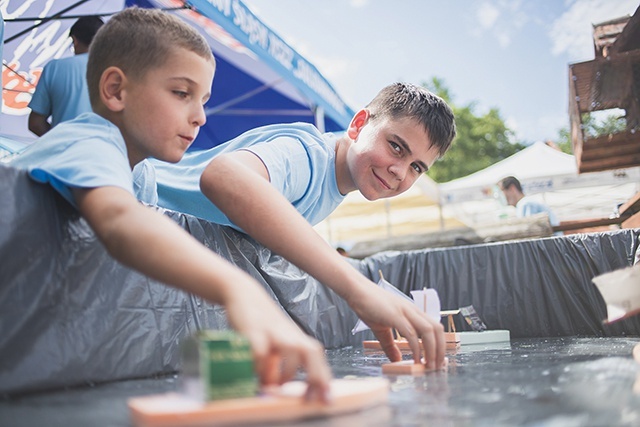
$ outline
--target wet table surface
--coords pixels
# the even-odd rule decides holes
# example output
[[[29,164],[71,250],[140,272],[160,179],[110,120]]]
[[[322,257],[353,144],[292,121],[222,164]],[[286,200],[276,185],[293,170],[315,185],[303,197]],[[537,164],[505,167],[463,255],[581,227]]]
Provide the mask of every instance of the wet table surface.
[[[331,426],[541,426],[640,426],[640,365],[632,357],[632,348],[640,342],[640,338],[555,338],[514,340],[501,344],[463,346],[454,353],[450,351],[448,370],[417,376],[387,376],[391,385],[388,404],[345,416],[304,421],[287,425],[312,427]],[[129,397],[175,391],[180,383],[176,375],[162,378],[128,381],[40,393],[0,400],[0,426],[132,426],[126,404]],[[381,376],[381,364],[388,361],[382,354],[366,353],[361,347],[327,351],[327,355],[336,378],[348,376]]]

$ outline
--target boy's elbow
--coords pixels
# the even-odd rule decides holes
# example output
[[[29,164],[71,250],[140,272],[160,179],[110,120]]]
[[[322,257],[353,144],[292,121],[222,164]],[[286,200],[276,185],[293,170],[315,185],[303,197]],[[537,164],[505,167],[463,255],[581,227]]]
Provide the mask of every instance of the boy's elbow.
[[[129,193],[123,194],[124,190],[107,187],[101,187],[92,190],[79,189],[75,190],[74,194],[81,214],[89,224],[109,253],[117,259],[121,260],[117,255],[122,252],[122,248],[129,245],[131,236],[131,230],[136,228],[135,224],[139,223],[140,209],[147,209],[140,205]]]
[[[213,174],[210,170],[211,163],[205,169],[202,174],[201,174],[199,183],[200,189],[202,193],[208,196],[208,193],[211,189],[210,181],[213,179]]]
[[[34,112],[31,112],[28,118],[28,129],[37,136],[39,137],[45,134],[49,129],[50,131],[51,126],[47,120],[47,117]]]
[[[210,195],[215,194],[218,185],[223,184],[224,180],[221,171],[224,167],[224,155],[214,158],[206,167],[200,177],[200,189],[204,195],[210,198]]]

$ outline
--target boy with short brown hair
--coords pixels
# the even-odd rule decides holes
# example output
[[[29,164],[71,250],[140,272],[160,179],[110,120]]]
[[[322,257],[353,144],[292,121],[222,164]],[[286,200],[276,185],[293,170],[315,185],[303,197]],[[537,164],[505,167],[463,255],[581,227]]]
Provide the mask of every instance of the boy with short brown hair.
[[[312,226],[327,217],[344,199],[347,193],[357,190],[370,200],[395,196],[407,190],[449,147],[456,133],[453,112],[443,100],[424,88],[406,83],[396,83],[383,88],[370,104],[356,113],[344,135],[322,134],[311,124],[301,123],[271,125],[251,130],[226,143],[208,150],[190,153],[177,165],[157,165],[158,205],[196,216],[243,231],[302,269],[339,294],[373,331],[391,361],[400,361],[401,355],[390,333],[394,327],[409,341],[416,361],[420,360],[420,337],[428,368],[434,369],[444,364],[445,343],[442,325],[426,316],[411,304],[382,290],[352,267],[313,230]]]
[[[93,113],[86,113],[51,130],[38,142],[12,161],[13,166],[26,168],[33,179],[51,185],[80,212],[109,252],[116,260],[155,279],[225,306],[230,325],[249,339],[255,360],[257,372],[263,383],[277,383],[290,379],[299,363],[306,368],[310,394],[326,399],[331,375],[320,344],[306,335],[278,309],[262,287],[244,272],[228,263],[195,240],[170,219],[139,203],[134,194],[142,201],[153,203],[153,195],[142,186],[135,190],[132,169],[146,158],[153,157],[163,161],[178,162],[206,120],[203,106],[209,97],[216,63],[206,42],[197,32],[177,18],[158,10],[129,8],[113,16],[96,35],[89,54],[88,77]]]

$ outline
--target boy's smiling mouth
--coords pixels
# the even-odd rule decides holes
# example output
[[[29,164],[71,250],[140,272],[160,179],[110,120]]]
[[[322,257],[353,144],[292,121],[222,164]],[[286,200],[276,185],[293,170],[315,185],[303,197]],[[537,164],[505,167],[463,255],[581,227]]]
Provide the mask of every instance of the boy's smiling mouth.
[[[372,171],[373,173],[373,174],[383,187],[388,190],[391,190],[391,187],[387,184],[388,183],[384,180],[379,176],[374,172],[376,171]]]

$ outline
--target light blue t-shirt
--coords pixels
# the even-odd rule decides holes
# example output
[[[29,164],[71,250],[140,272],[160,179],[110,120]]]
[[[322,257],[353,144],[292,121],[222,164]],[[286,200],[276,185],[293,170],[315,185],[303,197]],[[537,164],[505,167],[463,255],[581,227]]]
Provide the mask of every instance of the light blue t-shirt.
[[[238,226],[234,224],[211,202],[201,193],[199,184],[201,174],[213,158],[222,153],[240,150],[248,150],[258,156],[267,168],[271,183],[297,210],[308,222],[314,225],[326,218],[344,199],[337,186],[335,167],[335,147],[336,137],[332,134],[322,134],[312,125],[305,123],[295,123],[264,126],[248,131],[232,140],[211,149],[187,153],[179,163],[171,164],[152,161],[156,172],[159,205],[166,208],[190,214],[218,224],[227,225],[239,230]]]
[[[141,182],[134,186],[134,178],[129,163],[126,146],[119,129],[109,121],[93,113],[85,113],[73,120],[62,123],[49,131],[19,155],[11,160],[9,164],[15,167],[28,170],[30,177],[39,182],[51,184],[67,201],[77,208],[71,188],[93,188],[107,186],[119,187],[134,195],[140,200],[150,204],[156,204],[155,187],[143,180],[153,178],[153,171],[150,165],[141,164],[140,168],[137,168],[136,175],[145,177]]]
[[[84,53],[65,58],[50,61],[44,67],[31,100],[28,105],[34,112],[47,117],[51,116],[51,123],[54,127],[61,122],[73,119],[83,113],[92,111],[86,80],[86,73],[88,54]]]
[[[540,213],[547,213],[549,218],[550,223],[553,227],[559,225],[557,218],[553,212],[549,207],[542,203],[528,196],[525,196],[518,201],[516,205],[516,215],[519,217],[525,217],[533,215]]]

